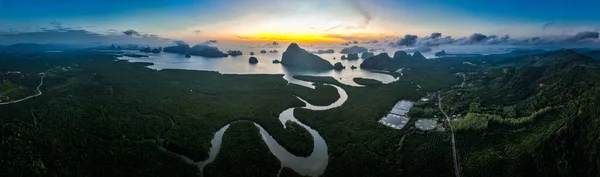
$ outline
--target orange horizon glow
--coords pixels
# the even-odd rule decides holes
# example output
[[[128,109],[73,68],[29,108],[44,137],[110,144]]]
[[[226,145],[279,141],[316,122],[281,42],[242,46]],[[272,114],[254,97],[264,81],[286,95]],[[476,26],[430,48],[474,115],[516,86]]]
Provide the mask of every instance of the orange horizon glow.
[[[355,40],[360,41],[364,41],[378,39],[383,39],[392,35],[386,35],[378,33],[370,33],[348,34],[336,34],[300,33],[254,33],[256,34],[242,35],[234,35],[212,36],[223,41],[240,42],[260,43],[277,41],[278,42],[292,42],[312,44],[321,43],[337,44]]]

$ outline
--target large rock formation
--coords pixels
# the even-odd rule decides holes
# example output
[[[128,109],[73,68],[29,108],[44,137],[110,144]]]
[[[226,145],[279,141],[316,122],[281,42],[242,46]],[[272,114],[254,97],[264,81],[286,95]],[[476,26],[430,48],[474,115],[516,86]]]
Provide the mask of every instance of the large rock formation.
[[[411,57],[407,52],[403,51],[397,51],[396,53],[395,51],[393,58],[398,60],[411,59]]]
[[[363,47],[355,46],[351,46],[353,47],[347,48],[342,49],[340,53],[345,54],[357,53],[361,53],[368,52],[368,49]]]
[[[157,48],[153,49],[149,47],[145,47],[147,48],[143,48],[139,50],[140,52],[149,53],[154,53],[156,54],[161,53],[162,48]]]
[[[142,52],[147,53],[153,52],[151,51],[153,50],[149,47],[145,47],[147,48],[144,48],[138,51]]]
[[[328,70],[333,68],[333,65],[327,61],[301,48],[295,43],[291,43],[283,54],[281,62],[282,65],[287,67],[294,68],[302,69],[319,70]]]
[[[344,67],[341,62],[336,62],[338,63],[335,63],[333,67],[334,67],[334,70],[341,70],[345,69],[345,65]]]
[[[174,53],[185,54],[189,53],[190,49],[191,49],[189,45],[185,44],[183,44],[181,45],[165,47],[163,51],[165,52]]]
[[[374,53],[368,52],[364,52],[363,54],[362,52],[361,58],[363,59],[367,59],[371,57],[375,56]]]
[[[314,51],[313,53],[319,54],[330,53],[334,53],[334,50],[332,49],[328,49],[326,50],[322,50]]]
[[[200,49],[195,49],[195,47],[194,46],[190,52],[191,55],[207,57],[215,58],[220,57],[225,57],[228,55],[220,51],[215,47],[208,47]]]
[[[255,64],[259,62],[258,61],[256,57],[250,57],[249,60],[250,65],[251,64]]]
[[[237,56],[242,55],[242,52],[238,50],[229,50],[227,53],[228,55],[233,56]]]
[[[196,56],[211,57],[215,58],[218,57],[225,57],[228,55],[218,50],[220,49],[211,46],[201,45],[196,45],[190,49],[189,45],[185,44],[175,46],[171,46],[164,48],[163,52],[175,53],[184,54],[188,54]]]
[[[412,59],[422,60],[427,59],[418,51],[417,51],[413,54]]]
[[[359,58],[358,54],[356,53],[350,53],[352,54],[348,54],[347,59],[348,60],[358,60]]]
[[[378,55],[365,60],[361,63],[360,67],[364,69],[384,69],[388,66],[392,64],[394,59],[390,57],[389,56],[387,53],[382,53]]]
[[[436,57],[441,57],[446,55],[448,54],[444,51],[446,50],[441,50],[443,51],[437,52],[435,54]]]

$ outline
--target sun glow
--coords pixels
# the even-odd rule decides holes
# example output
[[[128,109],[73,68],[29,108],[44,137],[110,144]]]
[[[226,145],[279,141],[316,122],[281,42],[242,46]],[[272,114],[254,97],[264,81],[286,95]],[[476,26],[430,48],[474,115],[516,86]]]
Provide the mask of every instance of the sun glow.
[[[335,43],[344,42],[345,40],[327,35],[328,34],[305,33],[256,33],[251,35],[243,36],[239,36],[239,38],[249,41],[274,41],[291,42],[314,43]]]

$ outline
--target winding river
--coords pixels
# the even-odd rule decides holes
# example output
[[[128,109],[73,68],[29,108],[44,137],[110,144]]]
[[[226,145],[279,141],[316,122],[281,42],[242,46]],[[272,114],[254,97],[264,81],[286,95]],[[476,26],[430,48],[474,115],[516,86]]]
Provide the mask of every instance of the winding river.
[[[279,115],[279,119],[285,129],[286,127],[285,123],[288,121],[294,122],[300,125],[308,131],[313,138],[313,150],[309,157],[299,157],[289,152],[276,141],[263,127],[256,123],[254,123],[257,128],[259,128],[261,136],[271,152],[280,162],[282,167],[288,167],[300,174],[311,176],[319,176],[324,172],[328,164],[328,149],[325,141],[317,131],[297,120],[294,115],[295,106],[284,111]],[[209,157],[206,161],[195,162],[186,156],[180,155],[180,157],[189,163],[194,164],[199,168],[202,174],[205,166],[214,161],[220,150],[223,136],[230,124],[227,125],[218,130],[211,141],[211,147],[209,151]],[[333,103],[327,106],[315,106],[297,96],[297,98],[306,104],[303,108],[318,111],[326,110],[341,106],[348,99],[348,95],[341,87],[330,84],[325,84],[336,88],[340,98]],[[313,83],[284,77],[290,83],[306,86],[314,89]]]
[[[300,80],[293,78],[294,75],[324,76],[334,78],[342,84],[352,86],[360,86],[352,80],[357,77],[375,79],[387,84],[399,80],[390,75],[358,69],[350,70],[319,72],[290,70],[277,64],[273,64],[270,62],[272,58],[280,58],[281,54],[275,54],[261,55],[258,59],[264,61],[250,66],[246,60],[243,60],[249,56],[232,57],[228,57],[216,60],[193,56],[190,58],[186,58],[182,55],[163,53],[157,55],[153,55],[148,58],[138,58],[122,57],[118,58],[133,62],[151,62],[155,64],[147,67],[154,69],[182,69],[195,70],[216,71],[223,74],[283,74],[283,79],[289,82],[287,84],[294,84],[314,89],[314,83]],[[260,125],[255,123],[265,143],[270,151],[280,162],[282,168],[287,167],[292,169],[301,175],[314,176],[322,175],[327,167],[329,158],[328,153],[328,148],[326,142],[317,131],[297,120],[294,115],[295,109],[300,108],[318,111],[328,110],[343,105],[349,97],[342,88],[336,85],[325,84],[336,88],[340,98],[333,103],[327,106],[316,106],[299,97],[296,97],[306,104],[302,107],[295,107],[289,108],[280,113],[279,120],[285,129],[287,120],[298,124],[309,132],[313,138],[313,152],[307,157],[299,157],[289,152],[283,147]],[[220,150],[224,135],[230,124],[224,126],[215,133],[211,143],[211,147],[209,151],[209,157],[204,161],[195,162],[186,156],[181,155],[179,156],[187,162],[195,165],[200,169],[201,176],[204,174],[204,167],[215,160]],[[351,61],[341,61],[348,65],[359,65]],[[326,58],[333,58],[333,56],[327,56]]]

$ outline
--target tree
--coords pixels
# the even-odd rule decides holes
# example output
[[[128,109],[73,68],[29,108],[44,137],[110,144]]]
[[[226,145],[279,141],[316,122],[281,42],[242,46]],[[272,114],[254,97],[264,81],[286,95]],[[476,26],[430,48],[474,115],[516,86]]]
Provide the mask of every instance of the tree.
[[[514,106],[507,106],[503,108],[503,116],[506,118],[516,118],[516,112]]]

